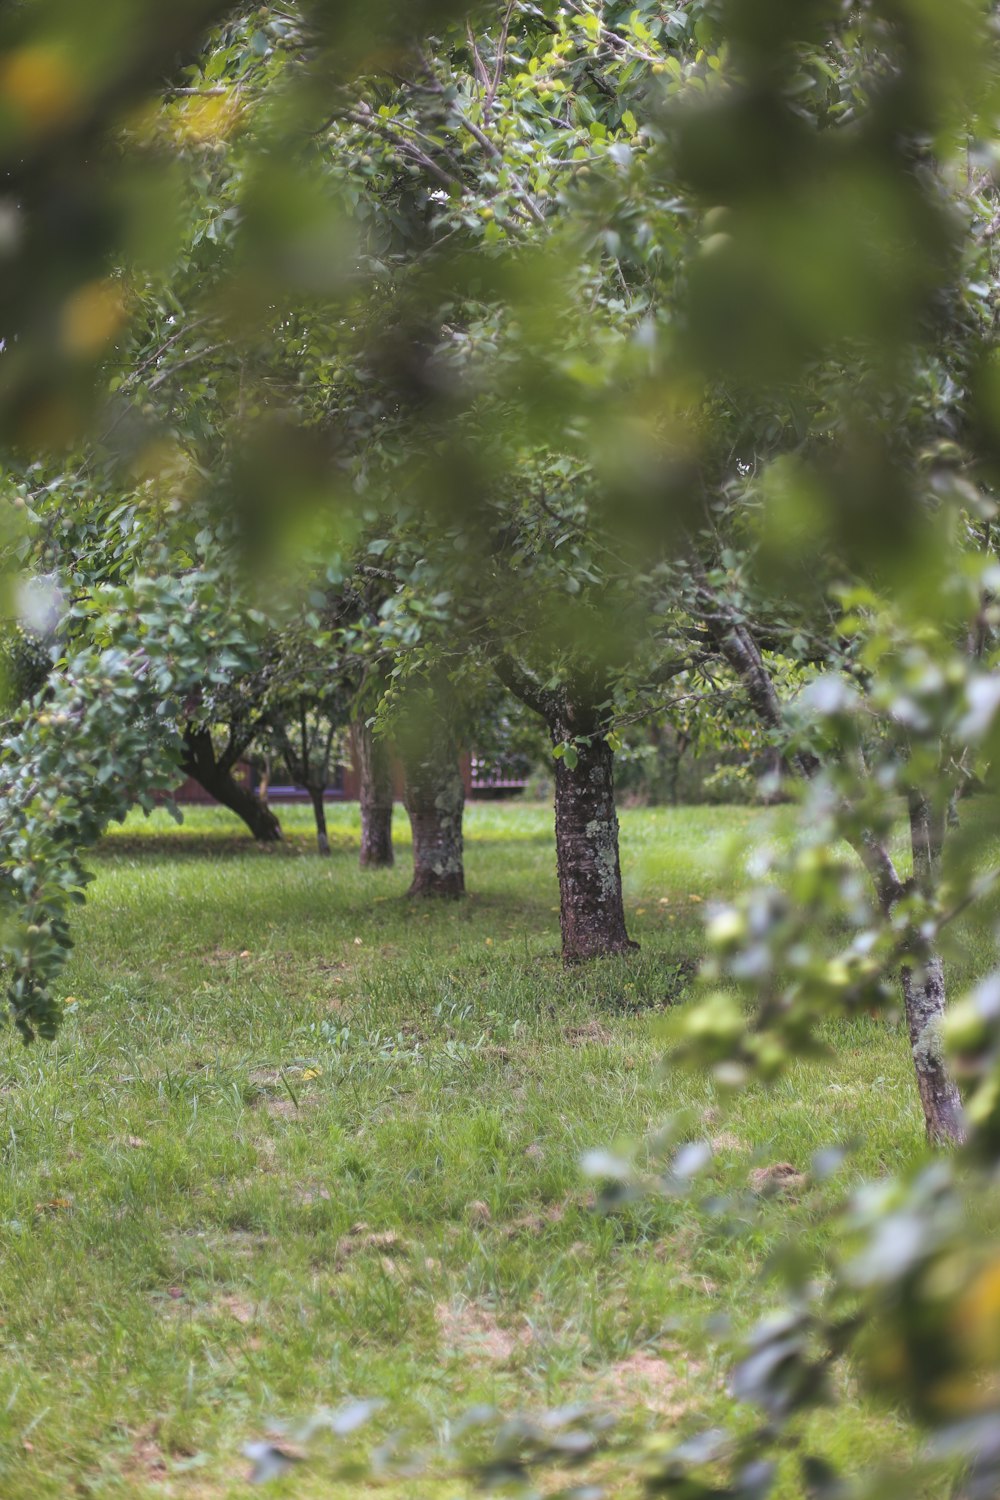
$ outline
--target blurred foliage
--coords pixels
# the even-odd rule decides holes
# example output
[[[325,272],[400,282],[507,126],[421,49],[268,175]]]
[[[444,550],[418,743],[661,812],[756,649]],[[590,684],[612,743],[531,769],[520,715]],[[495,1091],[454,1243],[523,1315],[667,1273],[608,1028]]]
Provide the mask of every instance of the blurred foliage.
[[[724,751],[753,738],[800,804],[800,833],[788,858],[758,850],[746,891],[708,916],[704,994],[677,1018],[676,1060],[709,1069],[723,1091],[776,1080],[802,1052],[822,1052],[824,1019],[902,1001],[930,1144],[955,1146],[913,1180],[870,1184],[845,1203],[841,1254],[820,1266],[802,1249],[774,1268],[788,1304],[746,1351],[732,1388],[764,1413],[751,1437],[708,1433],[646,1461],[649,1487],[675,1496],[764,1495],[802,1409],[838,1398],[830,1373],[842,1359],[935,1434],[928,1465],[960,1455],[963,1496],[993,1495],[1000,1481],[996,1243],[971,1230],[969,1205],[995,1175],[1000,1147],[1000,1006],[995,975],[945,1013],[948,953],[971,922],[997,928],[998,738],[996,491],[1000,461],[1000,380],[995,352],[999,45],[992,7],[973,1],[719,0],[478,4],[105,4],[38,3],[7,7],[0,33],[0,331],[0,425],[7,499],[2,532],[4,607],[32,627],[30,599],[52,603],[46,683],[3,677],[14,721],[3,747],[0,947],[13,1017],[27,1036],[56,1029],[50,987],[69,946],[68,914],[86,879],[79,855],[111,818],[170,782],[180,725],[212,714],[213,697],[256,672],[276,636],[329,660],[330,680],[375,693],[386,724],[409,680],[440,672],[474,703],[498,680],[543,721],[554,752],[570,770],[595,739],[619,749],[649,720]],[[596,1440],[569,1416],[507,1427],[481,1476],[527,1484],[536,1464],[590,1456]],[[662,1172],[618,1188],[677,1192],[694,1181],[703,1146],[673,1140]],[[812,1495],[885,1494],[884,1478],[848,1480],[805,1452],[802,1482]]]

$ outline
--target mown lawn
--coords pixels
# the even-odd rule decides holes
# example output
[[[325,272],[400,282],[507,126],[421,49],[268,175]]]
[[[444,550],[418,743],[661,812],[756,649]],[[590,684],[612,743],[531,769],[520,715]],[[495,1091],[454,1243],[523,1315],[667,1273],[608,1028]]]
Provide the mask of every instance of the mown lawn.
[[[352,1396],[385,1398],[370,1439],[403,1424],[419,1442],[435,1442],[448,1418],[481,1401],[532,1409],[583,1397],[616,1406],[626,1425],[674,1436],[709,1423],[752,1423],[725,1394],[729,1339],[766,1312],[773,1294],[761,1272],[778,1243],[818,1244],[844,1179],[902,1168],[921,1154],[920,1122],[902,1034],[873,1019],[840,1026],[833,1064],[800,1069],[771,1093],[749,1092],[725,1117],[705,1080],[662,1070],[664,1013],[683,1000],[699,950],[699,907],[741,877],[734,839],[760,844],[777,825],[771,813],[722,808],[625,812],[622,838],[630,925],[644,947],[635,960],[561,971],[550,809],[510,805],[469,810],[468,900],[459,905],[410,904],[403,819],[396,871],[364,874],[356,868],[357,808],[332,809],[333,858],[312,855],[305,810],[285,811],[293,848],[268,854],[247,843],[226,813],[199,810],[180,831],[164,815],[132,821],[105,841],[65,982],[66,1022],[58,1044],[25,1048],[8,1032],[0,1065],[0,1334],[0,1494],[7,1500],[64,1495],[235,1496],[250,1492],[243,1443]],[[840,1180],[716,1218],[693,1200],[645,1200],[599,1214],[579,1162],[586,1149],[640,1136],[683,1106],[716,1142],[711,1185],[744,1197],[751,1169],[781,1160],[805,1169],[818,1146],[863,1137]],[[914,1440],[900,1418],[873,1405],[847,1381],[843,1405],[810,1419],[811,1447],[853,1470],[901,1460]],[[355,1494],[305,1463],[273,1491],[298,1496]],[[465,1494],[462,1481],[421,1479],[384,1490],[390,1496]],[[791,1459],[782,1495],[801,1493]]]

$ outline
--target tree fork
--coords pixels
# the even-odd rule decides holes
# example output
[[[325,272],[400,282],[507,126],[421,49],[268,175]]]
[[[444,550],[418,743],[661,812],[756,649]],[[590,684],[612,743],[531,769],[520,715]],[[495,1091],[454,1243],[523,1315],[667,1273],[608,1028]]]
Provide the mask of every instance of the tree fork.
[[[215,800],[236,814],[244,823],[255,840],[264,843],[280,842],[283,836],[279,821],[271,808],[233,778],[230,766],[216,758],[210,731],[189,726],[184,731],[185,750],[181,763],[182,770],[198,783]]]
[[[626,928],[621,880],[618,819],[614,801],[613,754],[594,710],[586,705],[594,701],[593,684],[579,684],[576,699],[567,689],[547,690],[505,650],[496,649],[492,657],[497,676],[512,693],[544,719],[555,749],[572,742],[576,760],[572,766],[564,754],[555,761],[555,824],[562,952],[566,965],[632,951],[640,946],[629,938]]]

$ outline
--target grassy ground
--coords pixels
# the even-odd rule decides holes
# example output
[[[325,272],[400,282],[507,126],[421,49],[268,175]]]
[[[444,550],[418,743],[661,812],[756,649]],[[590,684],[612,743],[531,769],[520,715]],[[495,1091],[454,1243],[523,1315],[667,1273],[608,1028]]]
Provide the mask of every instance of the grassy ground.
[[[550,810],[533,806],[476,806],[468,814],[468,901],[452,906],[408,904],[405,829],[395,872],[358,871],[356,808],[331,809],[334,857],[323,862],[309,852],[307,812],[286,811],[293,847],[272,854],[252,847],[225,813],[198,809],[180,832],[163,815],[132,821],[104,843],[65,987],[67,1020],[58,1044],[24,1048],[8,1034],[0,1058],[0,1338],[0,1494],[6,1499],[124,1494],[217,1497],[249,1494],[241,1445],[274,1425],[357,1395],[386,1398],[375,1432],[404,1423],[418,1439],[433,1440],[448,1417],[481,1400],[522,1408],[593,1397],[623,1410],[626,1423],[674,1435],[710,1422],[750,1422],[726,1397],[727,1323],[738,1333],[768,1309],[765,1259],[783,1239],[815,1245],[839,1185],[782,1198],[737,1235],[690,1202],[639,1202],[611,1215],[596,1213],[578,1164],[585,1149],[640,1135],[682,1105],[705,1117],[717,1148],[713,1172],[721,1190],[743,1189],[754,1166],[782,1160],[804,1168],[818,1145],[863,1135],[849,1174],[900,1168],[920,1154],[920,1125],[903,1038],[875,1020],[842,1026],[833,1067],[800,1071],[770,1094],[750,1092],[724,1121],[706,1082],[661,1070],[663,1007],[680,1001],[699,948],[698,907],[740,877],[732,840],[769,837],[770,815],[741,809],[639,810],[622,816],[627,908],[642,954],[568,975],[560,969]],[[849,1389],[842,1407],[813,1421],[813,1448],[852,1469],[902,1458],[911,1440],[902,1422]],[[351,1494],[304,1465],[275,1492],[302,1496]],[[461,1485],[420,1482],[387,1493],[457,1496]]]

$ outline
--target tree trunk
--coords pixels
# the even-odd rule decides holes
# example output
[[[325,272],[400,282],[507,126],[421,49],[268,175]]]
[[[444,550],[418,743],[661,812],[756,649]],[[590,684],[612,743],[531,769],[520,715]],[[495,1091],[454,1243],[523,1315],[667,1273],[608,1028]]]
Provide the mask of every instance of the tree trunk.
[[[962,1143],[966,1137],[960,1093],[947,1068],[943,1047],[942,1026],[946,1005],[946,987],[943,961],[939,955],[930,950],[919,969],[907,964],[900,972],[911,1049],[928,1140],[933,1144]],[[936,811],[926,797],[914,789],[909,796],[909,815],[914,883],[928,895],[939,877],[946,814]]]
[[[619,853],[619,828],[613,794],[613,753],[602,734],[593,734],[589,744],[577,744],[578,762],[571,770],[564,756],[555,762],[555,822],[563,959],[568,964],[636,949],[626,932]],[[570,737],[565,723],[551,729],[554,744],[559,745]]]
[[[935,1145],[963,1143],[966,1134],[960,1095],[948,1071],[943,1051],[942,1024],[946,1003],[946,990],[943,963],[938,954],[929,957],[919,971],[907,966],[900,971],[909,1038],[928,1141]]]
[[[367,868],[390,867],[395,863],[392,839],[393,781],[391,758],[387,741],[381,737],[375,737],[369,727],[362,722],[357,725],[356,741],[360,773],[361,838],[360,865]]]
[[[271,843],[281,841],[282,833],[278,820],[274,813],[250,791],[235,780],[229,767],[216,761],[210,731],[187,728],[184,733],[185,751],[181,768],[195,780],[217,801],[240,817],[256,841]]]
[[[405,760],[405,804],[412,828],[414,871],[409,896],[457,898],[464,894],[463,834],[462,830],[465,792],[456,748],[452,742],[442,743],[427,743],[418,753],[412,750]]]
[[[329,856],[330,850],[326,821],[324,797],[324,789],[309,788],[309,793],[314,812],[318,851],[321,856]]]
[[[967,1138],[958,1088],[948,1073],[942,1042],[942,1025],[946,1002],[946,986],[942,958],[929,950],[919,966],[905,964],[900,973],[910,1045],[928,1141],[933,1144],[960,1143]],[[746,686],[749,699],[759,718],[773,730],[782,727],[781,708],[774,685],[749,630],[705,587],[704,600],[711,611],[707,618],[720,650]],[[946,818],[915,788],[908,798],[914,885],[930,895],[939,875]],[[870,831],[863,830],[852,842],[871,878],[883,913],[890,919],[898,902],[908,893],[884,842]],[[820,764],[810,752],[799,752],[793,759],[798,770],[806,777],[813,775]]]

